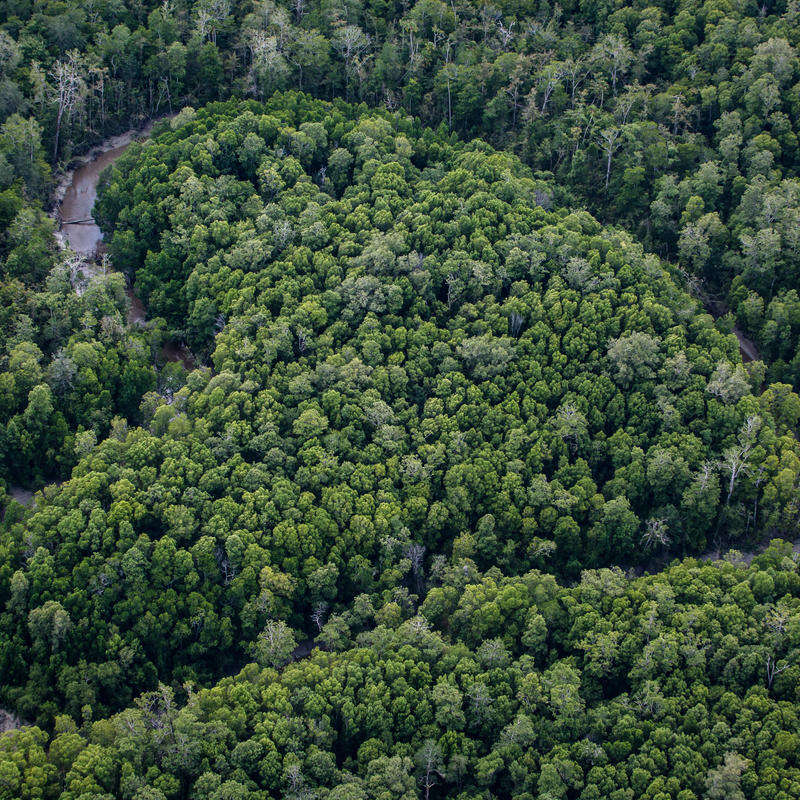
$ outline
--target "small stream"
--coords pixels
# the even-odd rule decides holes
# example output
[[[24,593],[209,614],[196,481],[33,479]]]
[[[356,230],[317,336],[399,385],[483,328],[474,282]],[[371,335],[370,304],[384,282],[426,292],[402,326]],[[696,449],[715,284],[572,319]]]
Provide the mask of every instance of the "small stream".
[[[115,162],[129,147],[129,143],[102,152],[87,163],[74,170],[71,180],[60,203],[61,229],[69,245],[76,253],[90,258],[94,257],[102,241],[102,233],[92,216],[93,209],[97,194],[97,187],[100,175],[105,168]]]
[[[67,174],[56,192],[56,205],[55,218],[60,224],[60,230],[57,234],[60,243],[68,246],[85,261],[82,271],[88,279],[103,272],[103,268],[99,262],[104,253],[103,235],[92,214],[97,195],[98,181],[104,169],[118,160],[134,141],[147,138],[152,130],[152,123],[139,131],[130,131],[108,140],[81,160],[76,168]],[[146,310],[140,297],[136,294],[135,287],[129,286],[126,291],[130,303],[127,316],[128,325],[143,325],[146,321]],[[168,361],[181,361],[188,370],[194,367],[194,358],[185,346],[169,341],[162,350],[163,357]]]
[[[734,324],[732,330],[737,339],[743,363],[755,361],[761,358],[759,351],[755,343],[742,332],[738,325]],[[705,296],[703,298],[704,304],[716,320],[729,313],[729,309],[723,301]]]
[[[92,214],[97,195],[97,188],[100,176],[104,169],[115,162],[128,148],[135,138],[131,132],[114,138],[91,154],[83,163],[74,169],[63,187],[63,195],[57,207],[57,211],[61,226],[60,232],[66,244],[87,262],[83,272],[90,277],[100,271],[96,263],[103,254],[103,235]],[[144,305],[131,286],[126,290],[130,303],[127,319],[129,325],[143,324],[146,318]]]

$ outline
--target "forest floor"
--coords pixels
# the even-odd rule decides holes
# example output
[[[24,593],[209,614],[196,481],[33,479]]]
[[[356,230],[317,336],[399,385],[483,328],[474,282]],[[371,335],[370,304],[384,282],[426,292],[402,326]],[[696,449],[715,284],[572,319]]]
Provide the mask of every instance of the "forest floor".
[[[755,343],[744,334],[738,326],[734,324],[732,330],[738,341],[742,359],[745,363],[761,359],[760,353]],[[726,303],[719,299],[703,294],[703,301],[705,306],[715,319],[725,316],[729,313],[729,309]]]
[[[30,507],[33,502],[34,493],[32,490],[28,490],[18,486],[11,486],[8,491],[11,497],[23,506]]]
[[[309,656],[318,646],[314,637],[301,642],[292,652],[291,657],[291,661],[297,661]]]
[[[760,354],[756,345],[741,332],[737,326],[734,326],[733,331],[737,338],[744,362],[760,360]]]
[[[741,549],[734,546],[716,546],[696,555],[687,554],[683,556],[667,553],[655,555],[644,565],[634,568],[629,572],[636,576],[650,575],[663,571],[672,561],[687,558],[695,558],[700,561],[711,562],[719,561],[728,558],[735,563],[749,565],[755,557],[766,551],[771,541],[777,537],[773,536],[748,549]],[[787,539],[792,545],[793,553],[800,555],[800,536],[792,540]]]

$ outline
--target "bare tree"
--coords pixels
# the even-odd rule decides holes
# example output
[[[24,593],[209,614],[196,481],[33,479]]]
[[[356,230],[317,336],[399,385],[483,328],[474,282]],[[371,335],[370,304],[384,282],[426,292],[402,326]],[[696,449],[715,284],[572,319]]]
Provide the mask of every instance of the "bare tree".
[[[672,131],[673,135],[677,135],[680,126],[687,124],[689,118],[688,111],[684,103],[684,99],[682,94],[679,93],[674,96],[671,110],[672,112]]]
[[[446,77],[447,83],[448,111],[448,129],[452,129],[452,103],[451,92],[452,82],[458,78],[458,69],[457,65],[453,64],[451,60],[451,42],[448,38],[445,48],[445,63],[444,72]]]
[[[792,620],[792,615],[790,610],[783,606],[777,605],[768,612],[764,620],[764,626],[769,632],[769,648],[765,660],[765,670],[768,690],[772,687],[775,677],[783,672],[791,666],[790,661],[779,658],[778,653],[783,647],[784,641]]]
[[[528,554],[533,559],[541,557],[542,558],[548,558],[556,551],[556,545],[554,541],[545,539],[538,537],[534,537],[528,547]]]
[[[415,756],[415,760],[421,772],[419,779],[420,784],[425,793],[425,800],[429,800],[430,794],[430,790],[436,785],[438,780],[444,778],[445,776],[442,760],[441,752],[435,742],[431,740],[426,740]]]
[[[634,55],[624,38],[618,34],[609,34],[602,39],[595,48],[595,57],[605,68],[611,80],[613,94],[617,93],[618,82],[631,65],[634,59]]]
[[[768,654],[766,657],[766,669],[767,687],[771,688],[775,677],[784,671],[790,666],[788,662],[783,664],[782,666],[778,666],[778,662],[774,658],[773,654]]]
[[[515,35],[513,29],[515,23],[513,20],[507,27],[502,20],[498,20],[497,23],[498,33],[503,51],[507,51]]]
[[[257,96],[263,94],[280,85],[282,78],[288,74],[288,67],[284,56],[281,51],[281,43],[278,38],[263,31],[254,31],[250,37],[249,44],[251,56],[251,62],[250,77],[252,89]]]
[[[335,31],[333,39],[334,46],[345,64],[346,90],[349,97],[350,78],[357,72],[364,54],[369,48],[369,38],[358,25],[342,25]]]
[[[209,38],[212,43],[216,45],[218,31],[222,24],[230,15],[231,11],[230,0],[206,0],[200,6],[197,11],[197,30],[202,39]]]
[[[667,547],[670,542],[670,538],[666,521],[662,518],[649,518],[645,524],[645,529],[642,535],[641,540],[643,545],[648,548],[654,548],[660,546]]]
[[[107,67],[96,65],[89,65],[88,71],[89,83],[89,88],[93,97],[96,97],[99,105],[99,114],[101,126],[105,124],[106,118],[106,99],[105,94],[106,80],[108,76],[108,71]]]
[[[741,775],[751,763],[733,751],[725,754],[723,763],[714,769],[710,769],[705,779],[706,790],[705,795],[706,800],[739,800],[745,796],[740,787]]]
[[[623,125],[627,123],[630,115],[633,110],[637,105],[645,103],[649,91],[636,83],[626,88],[625,92],[618,97],[615,103],[614,110],[616,119]]]
[[[312,621],[316,626],[319,632],[321,631],[324,624],[325,617],[329,607],[327,603],[323,602],[319,602],[314,605],[310,616]]]
[[[544,70],[540,73],[537,84],[542,94],[542,102],[540,110],[542,114],[546,114],[547,105],[554,91],[560,85],[562,80],[565,76],[566,72],[563,64],[559,62],[554,62],[546,66]]]
[[[304,780],[302,773],[302,766],[298,763],[293,763],[288,766],[284,772],[288,785],[289,791],[293,794],[298,792],[302,787]]]
[[[281,221],[276,221],[273,227],[273,232],[276,244],[279,250],[283,250],[294,237],[295,232],[291,224],[288,220],[283,220]]]
[[[68,52],[66,60],[56,62],[50,75],[54,83],[53,89],[58,107],[57,111],[54,141],[53,160],[57,159],[62,126],[65,120],[69,121],[83,98],[85,91],[85,82],[82,74],[83,70],[79,53],[75,50]]]
[[[428,633],[430,629],[430,623],[425,618],[418,614],[408,621],[408,625],[411,630],[418,634]]]
[[[579,58],[566,60],[563,65],[564,75],[569,81],[571,105],[574,109],[576,97],[576,93],[589,74],[589,70],[586,63],[582,58],[578,57]]]
[[[756,442],[756,438],[761,426],[761,419],[756,415],[751,415],[746,420],[740,431],[737,444],[728,448],[723,452],[722,467],[729,477],[726,506],[729,505],[738,480],[748,469],[748,460],[750,453]]]
[[[494,703],[494,699],[489,692],[485,684],[481,682],[475,682],[469,690],[470,706],[477,720],[481,721],[487,717],[491,712]]]
[[[418,27],[416,20],[406,17],[401,21],[400,25],[401,29],[408,35],[408,61],[410,71],[414,68],[418,55],[419,45],[415,38],[415,33],[417,33]]]
[[[787,631],[791,615],[787,608],[780,606],[776,606],[768,612],[764,621],[765,626],[774,636],[782,638]]]
[[[426,550],[425,546],[418,543],[412,543],[405,549],[405,555],[411,563],[412,572],[414,576],[418,591],[421,590],[424,577],[424,555]]]
[[[586,435],[588,424],[585,416],[572,402],[568,402],[559,407],[556,416],[556,426],[559,434],[564,442],[569,445],[570,451],[573,455],[577,450],[581,436]]]
[[[599,132],[597,140],[598,145],[605,157],[606,163],[605,184],[605,188],[608,189],[613,155],[618,151],[622,144],[622,137],[623,129],[620,127],[608,127]]]
[[[167,742],[175,743],[175,729],[174,724],[177,713],[177,708],[174,698],[174,689],[159,682],[157,689],[143,695],[134,702],[141,712],[145,730],[150,732],[157,747],[160,748]]]
[[[223,548],[218,547],[215,552],[215,556],[223,577],[223,581],[226,586],[230,584],[234,578],[237,572],[235,567],[231,562]]]
[[[278,669],[290,661],[293,652],[297,645],[293,632],[282,620],[269,620],[265,626],[252,647],[252,651],[258,662],[263,665],[268,665]]]

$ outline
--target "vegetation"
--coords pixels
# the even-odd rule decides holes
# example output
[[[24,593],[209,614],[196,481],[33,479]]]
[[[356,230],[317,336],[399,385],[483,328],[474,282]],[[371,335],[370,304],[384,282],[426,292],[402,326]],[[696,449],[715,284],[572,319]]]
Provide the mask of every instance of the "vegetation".
[[[797,708],[800,581],[790,547],[774,546],[748,568],[736,563],[674,565],[659,575],[628,581],[619,570],[586,571],[571,589],[538,572],[505,579],[495,568],[482,576],[468,560],[445,569],[417,612],[391,600],[378,607],[362,596],[325,639],[328,649],[281,669],[253,664],[209,689],[186,687],[187,701],[179,706],[171,688],[161,684],[119,715],[95,722],[87,705],[82,718],[57,717],[52,734],[31,727],[0,741],[1,797],[132,798],[155,800],[183,797],[235,800],[276,797],[363,800],[367,798],[597,798],[770,798],[790,800],[800,793]]]
[[[0,703],[23,719],[21,729],[0,735],[0,800],[238,800],[242,798],[537,800],[790,800],[800,795],[800,576],[797,555],[785,540],[797,538],[800,519],[800,320],[799,29],[796,3],[561,4],[250,2],[9,2],[0,11],[0,487]],[[148,142],[135,144],[102,176],[95,210],[109,250],[93,261],[58,246],[48,211],[54,180],[74,157],[107,137],[159,116]],[[686,557],[733,546],[761,554],[706,562]],[[19,487],[42,489],[29,509],[10,499]],[[738,337],[752,337],[761,357],[743,363]],[[148,309],[145,322],[129,320],[132,290]],[[164,347],[181,343],[192,358],[167,358]]]
[[[699,291],[727,300],[739,325],[756,338],[767,359],[771,378],[796,385],[800,382],[798,271],[798,121],[800,114],[799,13],[795,2],[754,3],[706,2],[617,4],[592,2],[478,4],[464,0],[420,0],[416,3],[188,0],[77,4],[13,0],[0,9],[0,117],[7,118],[1,143],[0,182],[20,176],[40,198],[47,180],[28,141],[41,141],[56,161],[149,117],[232,95],[266,98],[277,89],[297,88],[327,99],[338,97],[404,109],[426,121],[515,150],[536,169],[546,170],[603,220],[626,225],[651,249],[676,261],[701,284]]]
[[[46,719],[62,708],[77,717],[84,706],[114,711],[157,680],[207,680],[244,661],[264,628],[280,620],[308,635],[359,594],[403,590],[419,599],[435,560],[464,556],[515,575],[544,565],[574,577],[584,566],[633,561],[665,547],[684,552],[705,548],[723,527],[728,537],[783,529],[797,517],[798,445],[790,434],[800,412],[798,398],[779,384],[759,400],[752,395],[734,337],[722,333],[627,234],[603,228],[585,212],[547,211],[549,192],[511,156],[416,129],[412,121],[286,94],[264,106],[232,104],[185,112],[149,144],[129,150],[106,180],[96,213],[114,231],[109,248],[115,265],[131,271],[150,309],[174,324],[183,319],[195,349],[209,348],[212,369],[194,370],[177,391],[145,394],[140,410],[143,430],[117,424],[111,437],[88,451],[66,483],[9,533],[9,558],[16,600],[6,617],[6,696],[26,714]]]
[[[406,110],[433,124],[513,150],[534,169],[548,173],[561,205],[589,208],[600,220],[627,227],[644,246],[677,265],[694,294],[722,314],[726,331],[736,324],[759,346],[769,379],[798,387],[800,314],[798,294],[798,163],[796,120],[800,118],[797,9],[793,3],[647,5],[619,8],[600,3],[484,4],[422,0],[411,7],[384,3],[230,2],[226,0],[123,3],[39,3],[13,0],[0,9],[0,220],[4,294],[14,312],[2,332],[19,331],[4,351],[6,372],[12,347],[30,341],[43,371],[76,331],[43,295],[45,277],[54,265],[47,222],[38,206],[47,196],[51,169],[104,138],[154,117],[230,95],[266,98],[276,89],[299,88],[326,98],[340,97]],[[132,399],[110,397],[92,414],[70,411],[49,441],[19,442],[18,424],[10,432],[15,457],[4,458],[2,468],[9,482],[37,486],[66,474],[75,462],[74,437],[91,430],[99,440],[108,434],[113,416],[134,417]],[[0,425],[21,418],[28,405],[24,388],[0,413]],[[130,398],[155,385],[152,374],[131,381]],[[34,470],[19,467],[44,454]],[[93,347],[104,354],[109,344],[95,341]]]

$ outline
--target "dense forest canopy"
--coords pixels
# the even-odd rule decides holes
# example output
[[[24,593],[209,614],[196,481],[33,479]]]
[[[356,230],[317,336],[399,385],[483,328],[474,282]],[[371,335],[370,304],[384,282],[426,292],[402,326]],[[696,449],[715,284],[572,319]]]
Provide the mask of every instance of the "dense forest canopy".
[[[94,720],[88,704],[78,719],[59,715],[50,734],[31,727],[0,739],[0,797],[104,798],[230,800],[279,797],[336,800],[412,800],[423,797],[614,800],[678,800],[748,798],[792,800],[800,793],[798,682],[800,577],[789,547],[776,545],[747,568],[740,563],[699,564],[690,560],[655,576],[629,581],[617,570],[586,571],[571,589],[538,572],[504,579],[495,568],[482,575],[467,561],[448,567],[416,613],[391,600],[378,608],[363,596],[338,623],[324,650],[279,670],[264,661],[201,691],[188,684],[186,703],[178,703],[172,688],[163,684],[141,696],[132,707],[108,719]]]
[[[0,8],[0,547],[0,729],[0,800],[268,800],[437,800],[793,800],[800,795],[800,574],[793,544],[800,520],[800,159],[800,7],[795,3],[420,2],[171,0],[6,1]],[[149,120],[154,128],[102,175],[93,214],[105,234],[105,248],[93,256],[72,252],[57,205],[77,155]]]
[[[800,117],[797,3],[639,4],[486,4],[422,0],[415,5],[250,1],[38,3],[14,0],[0,7],[0,226],[2,230],[5,395],[0,420],[8,429],[2,469],[12,483],[40,485],[69,473],[81,450],[80,434],[109,435],[115,417],[135,421],[138,397],[158,385],[158,370],[119,345],[116,326],[99,329],[121,297],[114,285],[103,292],[95,282],[88,310],[71,295],[64,281],[43,281],[55,262],[49,251],[51,226],[38,205],[46,199],[52,169],[101,139],[149,119],[230,95],[266,98],[276,89],[298,88],[325,98],[342,97],[392,109],[401,107],[428,123],[514,151],[551,185],[559,206],[587,207],[599,220],[628,228],[644,247],[673,262],[686,288],[720,316],[724,331],[737,327],[759,347],[769,380],[798,387],[800,315],[798,294],[798,160],[796,122]],[[87,365],[78,400],[58,403],[53,424],[29,437],[29,375],[15,376],[17,365],[56,362],[50,383],[64,394],[71,387],[70,368],[55,356],[73,347],[76,339],[92,342],[102,365]],[[158,352],[168,330],[139,343]]]
[[[798,223],[800,216],[797,122],[800,117],[800,65],[797,54],[800,12],[796,2],[577,2],[481,2],[422,0],[416,3],[198,0],[68,3],[9,0],[0,11],[0,114],[7,119],[1,141],[0,181],[22,177],[28,192],[41,197],[46,185],[45,153],[56,161],[147,118],[232,95],[266,98],[276,90],[295,88],[326,98],[341,97],[408,111],[431,123],[514,150],[535,169],[550,171],[562,188],[604,220],[628,226],[647,247],[680,263],[702,296],[729,303],[734,320],[760,344],[773,379],[798,385],[799,372]]]
[[[621,231],[603,227],[585,212],[551,211],[548,185],[532,178],[515,157],[418,128],[410,119],[291,95],[277,95],[267,105],[230,103],[184,112],[146,144],[132,147],[104,179],[96,214],[109,229],[112,263],[131,273],[150,310],[173,326],[183,320],[195,351],[209,350],[209,368],[192,370],[182,387],[143,396],[140,429],[119,431],[89,451],[66,482],[13,531],[8,545],[20,602],[7,617],[6,693],[26,714],[64,707],[76,716],[85,704],[114,711],[156,680],[216,677],[251,654],[265,625],[285,622],[305,636],[322,629],[330,609],[345,608],[358,594],[400,593],[417,603],[434,574],[451,555],[515,575],[542,566],[574,578],[585,567],[637,561],[665,548],[680,552],[703,550],[724,529],[726,537],[783,530],[797,514],[798,444],[790,434],[798,399],[779,387],[757,399],[732,335],[722,334],[657,261]]]

